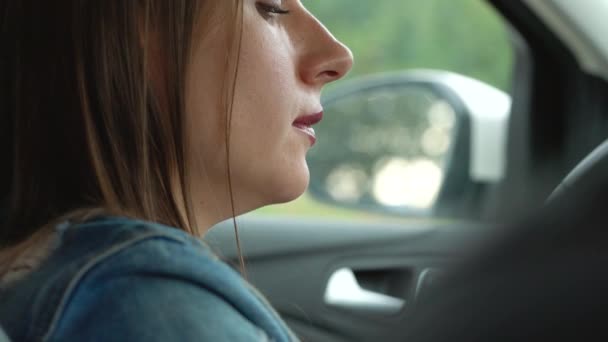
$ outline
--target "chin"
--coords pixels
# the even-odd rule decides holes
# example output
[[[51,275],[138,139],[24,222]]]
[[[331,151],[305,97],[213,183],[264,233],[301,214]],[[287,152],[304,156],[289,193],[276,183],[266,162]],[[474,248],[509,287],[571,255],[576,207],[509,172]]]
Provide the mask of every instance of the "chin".
[[[310,177],[307,167],[306,169],[298,172],[290,173],[293,175],[297,175],[288,178],[281,182],[277,182],[273,187],[274,191],[268,192],[269,197],[271,204],[279,204],[292,201],[304,194],[308,187]]]
[[[304,190],[300,191],[296,191],[288,193],[282,194],[282,196],[278,196],[273,200],[272,204],[281,204],[290,202],[295,200],[304,194],[306,187]]]
[[[268,168],[255,172],[251,171],[235,174],[237,180],[234,187],[234,195],[236,199],[236,208],[237,216],[265,206],[284,203],[292,201],[298,198],[307,190],[310,178],[309,170],[306,163],[304,163],[292,168]]]
[[[278,204],[290,202],[295,200],[305,193],[306,190],[308,186],[308,182],[306,182],[305,185],[297,187],[293,187],[289,189],[284,189],[290,191],[283,191],[280,193],[275,193],[275,197],[273,200],[273,204]]]

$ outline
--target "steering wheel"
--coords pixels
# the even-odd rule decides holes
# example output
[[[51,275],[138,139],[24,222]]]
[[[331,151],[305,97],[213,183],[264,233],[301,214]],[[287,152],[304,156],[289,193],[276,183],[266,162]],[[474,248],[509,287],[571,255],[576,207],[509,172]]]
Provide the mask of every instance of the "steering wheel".
[[[551,202],[561,198],[572,191],[592,187],[596,184],[598,180],[606,179],[608,176],[608,140],[606,140],[596,148],[586,157],[566,176],[549,197],[547,202]]]

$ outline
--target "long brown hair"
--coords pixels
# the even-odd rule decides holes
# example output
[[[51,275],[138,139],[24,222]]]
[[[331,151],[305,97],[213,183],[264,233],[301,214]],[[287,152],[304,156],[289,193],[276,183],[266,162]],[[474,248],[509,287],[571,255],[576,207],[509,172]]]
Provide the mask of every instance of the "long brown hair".
[[[110,0],[96,1],[0,0],[0,194],[0,206],[6,211],[0,221],[0,249],[25,241],[50,222],[65,215],[85,216],[93,210],[154,221],[181,228],[195,235],[200,235],[194,217],[188,183],[184,104],[185,75],[190,55],[193,32],[202,10],[210,2],[205,0]],[[226,64],[224,107],[226,112],[226,136],[228,141],[232,102],[236,77],[242,25],[242,5],[240,0],[231,0],[234,5],[232,44]],[[162,49],[161,66],[163,87],[154,87],[150,81],[149,46],[146,41],[151,35]]]

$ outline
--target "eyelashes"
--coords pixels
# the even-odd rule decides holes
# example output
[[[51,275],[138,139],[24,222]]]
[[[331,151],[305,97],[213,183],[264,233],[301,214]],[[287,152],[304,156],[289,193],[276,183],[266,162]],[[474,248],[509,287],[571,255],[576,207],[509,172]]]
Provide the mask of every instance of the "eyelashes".
[[[290,11],[281,7],[277,5],[267,3],[263,2],[256,2],[256,7],[261,16],[265,18],[266,19],[270,19],[277,16],[282,15],[286,15],[290,13]]]

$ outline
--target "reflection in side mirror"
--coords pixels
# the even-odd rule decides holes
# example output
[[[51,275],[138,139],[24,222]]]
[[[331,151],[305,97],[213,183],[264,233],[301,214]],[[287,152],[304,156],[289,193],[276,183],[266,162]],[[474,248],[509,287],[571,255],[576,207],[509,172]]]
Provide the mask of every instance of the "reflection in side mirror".
[[[352,81],[326,95],[323,102],[325,113],[324,122],[315,129],[322,144],[310,151],[308,160],[311,171],[310,193],[317,199],[339,205],[408,215],[417,214],[428,215],[449,198],[454,198],[454,192],[472,182],[468,174],[470,162],[470,146],[470,114],[464,101],[436,78],[445,72],[432,72],[377,76]]]

